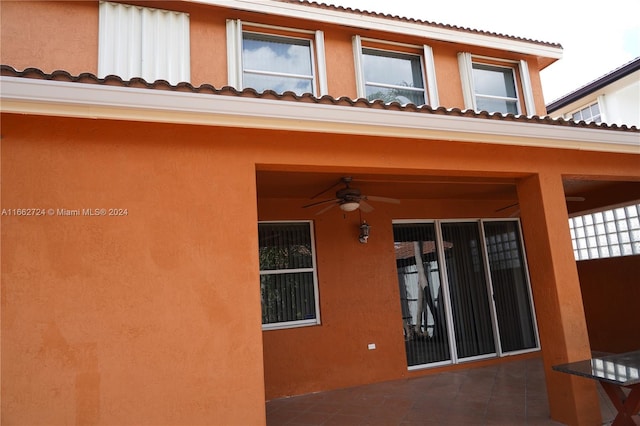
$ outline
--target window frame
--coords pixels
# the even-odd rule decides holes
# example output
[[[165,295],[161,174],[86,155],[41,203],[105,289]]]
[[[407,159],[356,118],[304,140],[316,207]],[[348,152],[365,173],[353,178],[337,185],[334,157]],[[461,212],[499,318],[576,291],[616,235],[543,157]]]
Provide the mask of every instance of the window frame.
[[[521,110],[518,86],[517,81],[517,75],[514,69],[511,67],[504,66],[479,62],[472,62],[472,69],[474,73],[474,88],[476,87],[475,80],[475,71],[479,69],[483,69],[486,71],[503,73],[501,72],[509,73],[512,79],[514,93],[514,97],[480,93],[476,88],[474,91],[474,97],[476,105],[483,99],[504,101],[509,104],[510,103],[515,104],[516,108],[516,114],[521,114]],[[502,112],[500,111],[487,111],[490,112]]]
[[[583,121],[587,123],[591,123],[591,122],[599,124],[603,122],[603,118],[602,109],[600,104],[598,100],[585,104],[578,108],[567,114],[566,113],[566,118],[576,122]],[[597,106],[598,110],[598,114],[597,115],[598,121],[593,120],[594,116],[592,114],[588,120],[583,117],[583,111],[588,109],[591,114],[593,106]],[[577,114],[580,114],[580,118],[581,119],[577,120],[573,117]]]
[[[526,252],[520,218],[470,218],[466,219],[447,219],[443,220],[427,219],[392,219],[392,226],[406,224],[410,225],[429,224],[435,227],[437,272],[443,298],[441,302],[445,308],[445,313],[450,359],[442,361],[407,366],[407,371],[413,371],[450,365],[455,365],[470,361],[494,358],[499,358],[539,351],[541,346],[537,321],[535,302],[533,297],[528,264],[528,257]],[[451,283],[447,272],[448,270],[445,239],[443,233],[443,225],[456,223],[467,224],[475,223],[478,227],[480,244],[478,248],[480,260],[484,268],[484,275],[489,307],[491,314],[491,324],[495,349],[495,353],[473,356],[464,358],[459,356],[456,341]],[[533,337],[535,346],[528,348],[508,350],[503,348],[501,336],[495,297],[496,291],[491,273],[491,256],[487,241],[485,224],[495,222],[510,222],[516,224],[518,237],[513,239],[518,245],[524,284],[531,316]]]
[[[518,60],[503,59],[472,54],[468,52],[459,52],[458,59],[465,108],[479,111],[474,80],[474,64],[498,68],[508,68],[512,70],[516,95],[517,115],[523,115],[532,116],[536,114],[535,103],[527,61],[523,60]],[[490,113],[500,113],[504,115],[511,113],[499,111],[487,111]],[[487,95],[480,95],[487,97]]]
[[[356,35],[352,38],[356,79],[357,97],[367,99],[366,91],[367,85],[364,72],[364,50],[371,50],[388,53],[388,55],[380,55],[391,57],[394,55],[403,56],[415,56],[419,58],[420,62],[420,68],[423,88],[406,87],[391,85],[386,85],[383,83],[372,83],[379,87],[388,87],[406,89],[422,89],[424,96],[425,103],[422,105],[428,105],[434,108],[440,107],[439,102],[434,60],[432,48],[426,44],[421,46],[382,40],[367,38]]]
[[[243,43],[245,33],[283,40],[303,40],[309,43],[309,49],[312,73],[311,77],[312,95],[318,97],[328,94],[326,72],[326,64],[324,42],[324,32],[319,30],[315,31],[298,29],[270,25],[229,19],[227,23],[228,84],[240,90],[247,88],[244,84]],[[290,74],[257,70],[251,70],[252,73],[271,76],[294,77],[302,77],[296,74]]]
[[[312,220],[266,220],[264,221],[258,221],[258,225],[263,224],[299,224],[303,223],[308,224],[309,235],[310,241],[312,266],[309,268],[303,268],[259,270],[259,276],[268,275],[273,275],[303,272],[312,272],[315,310],[315,318],[309,319],[262,324],[262,330],[265,331],[285,329],[321,325],[321,324],[317,267],[315,240],[314,223]]]
[[[363,74],[363,79],[365,87],[365,97],[368,88],[399,89],[422,94],[424,101],[421,105],[426,104],[427,98],[426,85],[424,81],[424,67],[422,57],[416,54],[393,51],[378,48],[366,47],[362,47],[363,68],[362,69],[364,74],[366,72],[364,64],[365,58],[367,55],[408,60],[413,66],[413,60],[417,59],[417,64],[420,69],[421,85],[424,87],[419,87],[415,85],[416,81],[412,81],[413,86],[404,86],[376,81],[366,80],[366,75]]]

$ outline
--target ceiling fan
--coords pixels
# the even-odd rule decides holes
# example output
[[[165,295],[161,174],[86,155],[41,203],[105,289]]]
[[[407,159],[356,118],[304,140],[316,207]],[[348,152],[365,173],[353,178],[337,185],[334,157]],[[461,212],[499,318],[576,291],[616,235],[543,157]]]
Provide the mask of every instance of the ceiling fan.
[[[585,201],[585,197],[575,196],[566,196],[565,199],[568,202],[580,202]],[[519,205],[519,203],[514,203],[501,208],[500,208],[495,211],[496,213],[515,207]],[[520,211],[518,207],[510,216],[511,217],[515,217],[519,215]]]
[[[303,208],[307,208],[325,204],[329,204],[315,214],[317,215],[321,214],[338,205],[342,211],[348,212],[360,209],[365,212],[371,212],[374,208],[366,201],[384,202],[388,203],[399,204],[400,200],[392,198],[368,195],[363,195],[359,189],[351,187],[350,184],[354,179],[351,177],[342,177],[337,183],[312,197],[314,199],[337,186],[343,183],[344,187],[336,191],[335,198],[319,201],[305,205]]]

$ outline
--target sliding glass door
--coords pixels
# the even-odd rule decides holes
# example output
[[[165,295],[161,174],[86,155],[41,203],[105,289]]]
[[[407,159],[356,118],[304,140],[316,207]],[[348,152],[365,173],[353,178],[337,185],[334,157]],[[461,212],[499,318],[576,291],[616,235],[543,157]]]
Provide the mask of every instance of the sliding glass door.
[[[494,336],[489,301],[485,267],[482,254],[482,244],[478,224],[472,223],[443,223],[441,227],[443,240],[450,244],[451,248],[445,251],[446,274],[450,292],[456,345],[458,358],[466,358],[495,353]]]
[[[443,302],[443,288],[440,281],[440,271],[435,226],[432,222],[422,224],[394,224],[394,242],[400,292],[400,299],[403,318],[405,343],[408,366],[437,363],[451,360],[447,321],[446,308]]]
[[[484,230],[497,320],[500,336],[500,345],[503,352],[518,351],[537,347],[537,341],[536,330],[533,315],[524,254],[520,240],[520,230],[517,222],[492,221],[484,223]]]
[[[539,348],[524,253],[517,219],[516,220],[468,221],[397,222],[393,224],[396,261],[408,367],[414,368],[488,357]]]

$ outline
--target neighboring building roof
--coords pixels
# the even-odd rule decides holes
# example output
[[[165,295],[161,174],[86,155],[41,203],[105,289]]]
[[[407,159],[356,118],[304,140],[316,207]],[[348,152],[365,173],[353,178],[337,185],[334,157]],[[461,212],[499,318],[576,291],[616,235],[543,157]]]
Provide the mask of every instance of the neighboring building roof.
[[[635,72],[640,70],[640,56],[616,69],[593,81],[550,103],[546,107],[547,111],[549,114],[562,108],[607,86]]]
[[[5,77],[15,77],[29,79],[46,80],[85,84],[165,91],[187,92],[217,96],[227,96],[260,99],[342,106],[357,108],[379,109],[409,113],[422,113],[455,117],[466,117],[478,119],[503,121],[582,128],[605,129],[610,130],[640,132],[636,126],[599,124],[595,123],[576,122],[560,118],[554,119],[548,116],[543,117],[496,113],[489,113],[485,111],[477,112],[469,109],[463,110],[456,108],[449,109],[441,107],[435,109],[427,105],[417,106],[413,104],[402,105],[397,102],[385,103],[381,100],[353,99],[346,97],[335,98],[328,95],[318,98],[310,94],[298,95],[292,92],[287,92],[279,94],[271,90],[267,90],[261,93],[251,88],[240,90],[227,86],[218,89],[209,84],[203,84],[197,87],[185,82],[173,85],[164,80],[160,80],[150,83],[141,78],[136,78],[126,81],[115,75],[109,75],[102,79],[91,73],[83,73],[77,76],[73,76],[66,71],[58,70],[47,74],[38,68],[29,68],[19,71],[8,65],[0,65],[0,76]]]
[[[395,15],[387,14],[347,7],[340,6],[308,0],[275,0],[283,3],[300,4],[312,7],[349,13],[354,14],[387,19],[410,23],[415,23],[423,25],[452,30],[471,33],[475,34],[493,36],[508,39],[533,43],[558,48],[562,48],[561,44],[529,39],[515,36],[469,28],[446,24],[433,22],[411,18]]]

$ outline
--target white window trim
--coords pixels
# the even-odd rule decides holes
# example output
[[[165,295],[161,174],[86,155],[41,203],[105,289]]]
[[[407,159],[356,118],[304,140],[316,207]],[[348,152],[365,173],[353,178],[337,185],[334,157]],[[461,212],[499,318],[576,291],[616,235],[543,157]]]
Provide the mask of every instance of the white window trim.
[[[460,74],[463,93],[463,97],[465,109],[477,110],[472,72],[472,63],[471,54],[467,52],[460,52],[458,55],[458,62]]]
[[[432,48],[427,45],[420,46],[362,37],[356,34],[352,39],[356,77],[357,97],[366,99],[366,82],[364,77],[363,56],[362,52],[363,48],[362,41],[393,46],[398,46],[422,49],[423,55],[408,53],[408,55],[414,55],[419,57],[424,88],[424,96],[426,104],[434,108],[440,107],[439,102],[435,69],[435,65]],[[387,52],[407,54],[407,53],[390,49]],[[364,47],[368,49],[384,51],[384,49],[369,47]]]
[[[424,64],[426,72],[426,82],[427,92],[429,104],[432,108],[436,109],[440,106],[435,68],[435,62],[433,53],[433,49],[427,45],[423,45],[424,57]]]
[[[326,58],[325,53],[324,32],[318,29],[315,33],[315,57],[316,61],[315,66],[317,76],[318,86],[319,91],[318,96],[321,97],[329,94],[328,89],[326,69]]]
[[[304,39],[310,40],[310,48],[312,71],[312,88],[314,96],[321,97],[328,94],[328,88],[326,70],[326,62],[324,36],[324,32],[320,30],[314,31],[302,30],[249,22],[244,23],[250,27],[270,29],[310,35],[314,37]],[[234,20],[226,20],[227,46],[227,53],[228,59],[227,66],[228,82],[229,86],[242,90],[244,88],[242,84],[243,78],[242,48],[243,32],[243,23],[240,19]],[[292,38],[289,36],[269,33],[269,35],[286,38]]]
[[[366,99],[366,93],[364,75],[362,51],[362,40],[359,35],[355,35],[352,39],[354,57],[354,61],[356,77],[356,81],[357,97]]]
[[[601,123],[608,123],[609,121],[607,116],[606,97],[604,94],[598,96],[596,102],[598,105],[600,113],[600,119]]]
[[[521,84],[523,88],[523,98],[527,115],[528,116],[532,116],[536,115],[535,103],[533,95],[533,91],[531,85],[531,81],[528,64],[526,60],[520,60],[518,64],[520,73],[521,80]],[[517,87],[517,81],[516,83],[516,89]]]
[[[523,103],[527,116],[532,116],[536,114],[535,104],[527,61],[523,60],[518,61],[514,61],[475,55],[468,52],[460,52],[458,55],[458,61],[463,92],[464,103],[466,109],[478,110],[473,79],[473,63],[475,58],[482,59],[488,59],[494,62],[501,62],[505,63],[504,67],[513,69],[518,68],[520,76],[520,83],[524,93],[520,94],[518,90],[518,81],[514,72],[514,80],[517,100],[518,114],[522,114],[521,102]],[[491,66],[503,66],[495,64]]]
[[[319,325],[321,324],[320,311],[317,270],[316,251],[314,227],[313,221],[309,220],[283,220],[279,221],[260,221],[257,223],[272,224],[307,223],[309,226],[310,238],[312,250],[312,268],[304,268],[280,270],[268,270],[259,272],[259,276],[282,273],[312,272],[314,289],[314,295],[315,311],[316,317],[313,319],[300,320],[266,324],[262,324],[262,331],[276,330]]]
[[[229,86],[241,89],[242,73],[242,65],[241,61],[242,55],[242,22],[239,20],[227,20],[226,30],[227,34],[227,64],[228,82]]]

